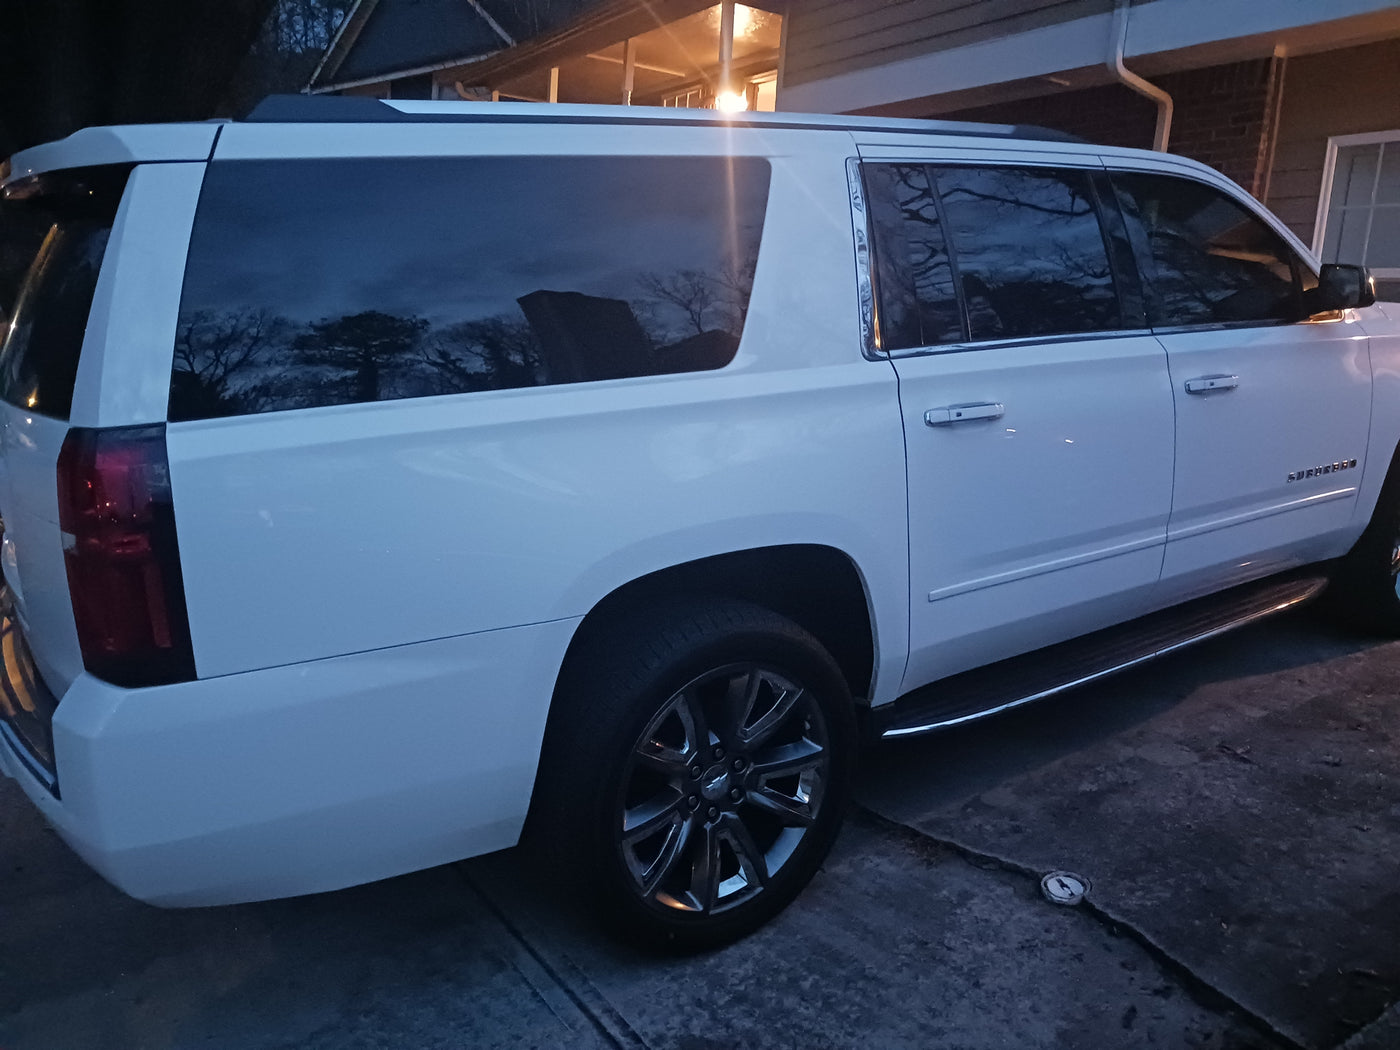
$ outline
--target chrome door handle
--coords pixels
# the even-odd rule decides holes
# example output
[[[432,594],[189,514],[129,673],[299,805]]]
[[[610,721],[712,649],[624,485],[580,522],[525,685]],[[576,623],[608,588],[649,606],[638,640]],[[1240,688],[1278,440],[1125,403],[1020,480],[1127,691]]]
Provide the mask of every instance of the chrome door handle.
[[[932,427],[977,420],[994,420],[1002,417],[1004,413],[1003,403],[987,402],[965,403],[930,409],[925,412],[924,419],[926,425]]]
[[[1204,394],[1216,391],[1224,391],[1234,389],[1239,385],[1239,379],[1238,375],[1215,374],[1192,379],[1185,381],[1185,391],[1190,394]]]

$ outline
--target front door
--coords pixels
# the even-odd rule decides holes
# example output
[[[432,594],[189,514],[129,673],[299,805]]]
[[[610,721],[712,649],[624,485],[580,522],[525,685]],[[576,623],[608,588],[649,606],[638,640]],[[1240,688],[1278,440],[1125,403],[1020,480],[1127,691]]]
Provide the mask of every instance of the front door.
[[[1354,539],[1357,492],[1366,457],[1371,405],[1371,374],[1367,336],[1340,314],[1305,319],[1307,290],[1317,283],[1313,273],[1268,223],[1223,188],[1183,177],[1144,172],[1115,172],[1112,177],[1142,260],[1150,322],[1167,350],[1176,410],[1176,471],[1163,578],[1163,599],[1178,600],[1302,564],[1341,555]]]

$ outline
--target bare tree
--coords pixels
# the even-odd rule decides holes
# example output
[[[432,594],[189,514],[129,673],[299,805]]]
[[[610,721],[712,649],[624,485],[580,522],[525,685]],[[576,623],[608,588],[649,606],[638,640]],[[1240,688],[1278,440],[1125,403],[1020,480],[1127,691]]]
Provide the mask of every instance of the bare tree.
[[[423,360],[444,392],[483,389],[496,389],[535,385],[539,382],[540,364],[537,341],[527,323],[505,315],[457,323],[442,330],[423,348]]]
[[[305,87],[350,9],[352,0],[274,0],[273,5],[224,96],[220,108],[227,115],[242,116],[269,94],[299,92]]]
[[[419,342],[428,325],[422,319],[397,316],[371,310],[352,315],[329,318],[313,324],[292,342],[291,348],[299,365],[325,372],[325,386],[339,389],[339,395],[330,402],[371,402],[379,400],[416,365]]]
[[[667,304],[681,311],[695,334],[702,334],[707,330],[706,317],[716,302],[714,282],[709,276],[699,271],[686,269],[665,276],[650,274],[641,275],[638,282],[646,297],[660,304]]]
[[[215,416],[236,410],[247,411],[261,409],[268,395],[269,359],[275,346],[286,341],[291,324],[265,310],[217,312],[203,309],[182,316],[177,327],[172,384],[179,396],[172,399],[195,414]]]

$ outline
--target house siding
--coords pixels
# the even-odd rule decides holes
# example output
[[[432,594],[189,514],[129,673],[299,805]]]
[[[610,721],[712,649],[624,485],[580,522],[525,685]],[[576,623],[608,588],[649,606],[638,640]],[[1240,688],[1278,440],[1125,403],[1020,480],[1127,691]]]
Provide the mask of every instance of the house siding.
[[[789,7],[784,84],[794,85],[886,63],[1007,36],[1112,10],[1114,0],[812,0]]]
[[[1293,58],[1288,63],[1272,177],[1267,198],[1268,206],[1307,243],[1311,244],[1321,190],[1328,137],[1348,134],[1400,130],[1400,95],[1395,86],[1400,63],[1400,39]]]

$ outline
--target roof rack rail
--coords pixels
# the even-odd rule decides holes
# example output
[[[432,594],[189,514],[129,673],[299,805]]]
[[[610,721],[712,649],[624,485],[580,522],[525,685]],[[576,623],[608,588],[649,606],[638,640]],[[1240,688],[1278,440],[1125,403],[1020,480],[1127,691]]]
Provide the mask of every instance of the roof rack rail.
[[[722,114],[712,110],[672,108],[528,103],[446,102],[383,100],[364,96],[292,95],[268,95],[244,120],[249,123],[522,123],[648,125],[707,125],[880,131],[1086,144],[1086,140],[1057,130],[1029,125],[1007,125],[951,121],[792,113],[758,113]]]

